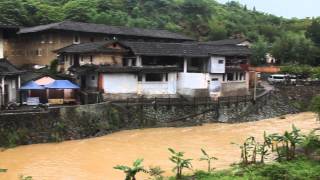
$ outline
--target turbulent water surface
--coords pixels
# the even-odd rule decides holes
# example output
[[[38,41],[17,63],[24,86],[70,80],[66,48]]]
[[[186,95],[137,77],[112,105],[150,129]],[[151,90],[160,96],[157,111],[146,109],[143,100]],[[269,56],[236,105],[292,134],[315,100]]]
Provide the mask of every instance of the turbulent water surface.
[[[134,160],[138,158],[145,158],[144,165],[146,167],[153,165],[159,166],[166,171],[166,175],[172,175],[171,169],[172,165],[168,159],[169,153],[167,149],[169,147],[186,152],[186,156],[194,159],[194,169],[206,169],[206,163],[197,161],[201,155],[200,148],[204,148],[219,159],[214,162],[213,166],[218,169],[227,167],[232,163],[239,160],[240,156],[239,148],[230,142],[241,143],[247,136],[254,136],[260,138],[265,130],[269,133],[280,132],[291,128],[292,124],[306,132],[320,126],[316,120],[316,115],[312,113],[302,113],[295,115],[289,115],[284,119],[277,118],[254,122],[238,124],[209,124],[197,127],[175,128],[162,128],[124,131],[97,138],[59,143],[22,146],[0,152],[0,167],[9,169],[7,173],[0,174],[0,180],[17,180],[20,175],[28,175],[33,176],[34,180],[124,180],[123,174],[113,168],[116,164],[131,165]],[[147,176],[137,178],[140,180],[147,178]]]

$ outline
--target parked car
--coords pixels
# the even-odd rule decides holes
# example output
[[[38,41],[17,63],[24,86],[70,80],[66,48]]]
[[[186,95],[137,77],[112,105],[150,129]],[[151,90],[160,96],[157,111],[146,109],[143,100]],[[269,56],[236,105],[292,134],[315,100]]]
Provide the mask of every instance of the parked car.
[[[287,75],[279,74],[272,74],[274,75],[270,75],[268,78],[268,80],[271,84],[278,83],[282,83],[286,82],[287,77],[288,77]]]

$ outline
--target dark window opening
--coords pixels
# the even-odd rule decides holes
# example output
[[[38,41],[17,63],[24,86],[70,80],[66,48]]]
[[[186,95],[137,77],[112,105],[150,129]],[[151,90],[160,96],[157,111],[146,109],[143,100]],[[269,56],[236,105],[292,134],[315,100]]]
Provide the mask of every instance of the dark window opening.
[[[138,81],[141,82],[142,82],[142,75],[140,74],[138,74]]]
[[[245,80],[244,75],[244,73],[240,73],[240,80]]]
[[[165,81],[168,81],[168,73],[166,73],[165,76]]]
[[[92,76],[91,79],[94,80],[95,80],[95,76]]]
[[[224,60],[218,60],[218,64],[224,64]]]
[[[93,56],[90,56],[90,63],[93,63]]]
[[[151,74],[146,74],[146,82],[161,82],[163,79],[163,74],[149,73]]]
[[[212,78],[211,81],[219,81],[219,79],[217,78]]]
[[[90,42],[94,42],[95,40],[94,36],[93,38],[92,36],[90,39]]]
[[[198,73],[205,72],[205,66],[206,60],[202,58],[193,58],[189,60],[188,63],[187,72],[193,72]]]
[[[227,80],[230,81],[234,81],[234,77],[233,73],[227,73]]]
[[[223,81],[226,81],[226,74],[223,74]]]
[[[80,39],[79,35],[74,35],[74,43],[76,44],[80,43]]]

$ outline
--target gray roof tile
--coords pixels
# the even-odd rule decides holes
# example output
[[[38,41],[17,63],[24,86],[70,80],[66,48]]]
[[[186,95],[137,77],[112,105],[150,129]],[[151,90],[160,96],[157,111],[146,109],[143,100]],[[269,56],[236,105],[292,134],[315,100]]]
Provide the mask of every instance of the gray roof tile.
[[[192,38],[176,33],[165,30],[148,29],[136,28],[125,27],[115,26],[111,26],[100,24],[86,23],[80,22],[64,21],[62,22],[49,24],[25,28],[20,29],[19,34],[22,34],[38,32],[48,30],[62,30],[82,32],[107,34],[118,35],[133,36],[144,37],[163,38],[167,39],[188,40],[192,40]]]

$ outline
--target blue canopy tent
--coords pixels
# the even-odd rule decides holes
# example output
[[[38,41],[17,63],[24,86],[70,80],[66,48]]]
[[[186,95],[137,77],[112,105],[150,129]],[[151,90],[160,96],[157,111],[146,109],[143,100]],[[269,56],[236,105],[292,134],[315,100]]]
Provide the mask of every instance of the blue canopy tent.
[[[45,85],[46,90],[47,88],[47,92],[48,102],[51,104],[56,104],[75,103],[76,101],[75,89],[76,90],[80,89],[81,88],[77,85],[67,80],[55,80],[55,81],[47,85]]]
[[[20,96],[21,97],[20,101],[26,102],[27,105],[38,105],[41,101],[42,103],[46,102],[46,96],[45,89],[43,86],[39,85],[33,81],[31,81],[25,84],[21,87],[20,88],[21,93]],[[27,93],[25,92],[26,90],[27,92]]]
[[[20,88],[20,90],[45,90],[45,88],[44,87],[39,85],[33,81],[31,81],[27,83]]]
[[[48,89],[80,89],[80,87],[78,85],[74,84],[71,82],[67,80],[55,80],[54,82],[45,86]]]

